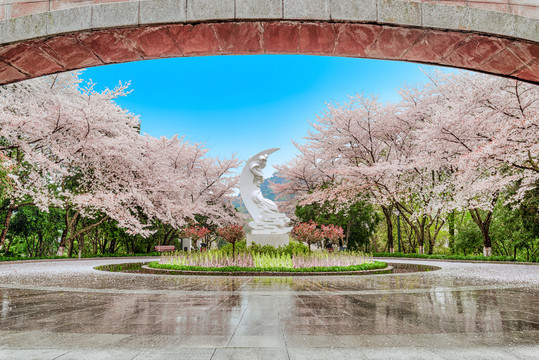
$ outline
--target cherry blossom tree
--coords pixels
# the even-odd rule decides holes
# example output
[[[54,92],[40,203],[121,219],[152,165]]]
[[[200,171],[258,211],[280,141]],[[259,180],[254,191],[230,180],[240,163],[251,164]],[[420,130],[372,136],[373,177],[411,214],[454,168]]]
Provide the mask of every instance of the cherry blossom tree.
[[[1,153],[0,154],[0,203],[6,198],[8,198],[11,192],[13,183],[11,176],[14,167],[12,161]]]
[[[326,162],[318,152],[308,144],[304,145],[293,143],[298,151],[298,155],[288,162],[284,164],[274,166],[280,176],[287,181],[280,183],[274,183],[270,184],[271,189],[276,195],[283,207],[289,217],[294,218],[295,209],[298,202],[302,200],[322,186],[326,184],[331,184],[335,182],[334,165],[335,158]]]
[[[210,230],[204,227],[196,226],[191,226],[182,230],[182,237],[189,238],[196,243],[198,240],[203,238],[209,234]]]
[[[314,149],[311,153],[320,154],[320,162],[331,163],[332,183],[328,186],[320,186],[303,197],[303,203],[333,201],[346,206],[357,202],[363,194],[368,194],[369,199],[381,207],[386,223],[389,252],[393,250],[393,239],[392,216],[394,211],[405,212],[406,217],[417,229],[417,235],[420,239],[420,252],[423,247],[424,230],[427,225],[422,214],[418,214],[416,210],[428,208],[424,202],[433,199],[426,194],[422,198],[414,197],[415,203],[423,199],[421,206],[413,207],[405,206],[412,198],[405,195],[412,193],[418,178],[417,169],[410,165],[413,152],[413,134],[410,127],[400,119],[402,109],[396,106],[379,103],[378,99],[361,96],[351,97],[348,103],[329,105],[326,111],[312,124],[313,128],[308,137],[306,147]],[[293,170],[288,170],[285,174],[293,174]],[[415,223],[414,219],[422,219]]]
[[[73,240],[110,219],[132,234],[150,235],[152,223],[157,220],[176,228],[184,226],[199,213],[221,222],[237,218],[230,202],[238,179],[232,175],[239,162],[236,158],[222,159],[207,156],[208,149],[179,137],[159,138],[139,134],[139,118],[117,105],[115,99],[128,94],[127,85],[120,84],[115,88],[97,92],[91,82],[82,87],[78,72],[40,78],[0,87],[0,152],[14,164],[12,190],[9,195],[9,204],[0,242],[0,247],[4,242],[12,213],[22,206],[36,204],[42,211],[54,206],[65,209],[65,226],[58,252],[62,255],[66,245],[72,248]],[[95,219],[83,226],[79,221],[82,217]]]
[[[230,224],[225,226],[224,226],[217,229],[217,233],[226,241],[232,244],[233,250],[233,260],[235,260],[235,246],[237,242],[244,238],[244,230],[242,225],[236,224]]]
[[[58,194],[68,194],[70,190],[59,186],[64,179],[73,175],[69,170],[69,165],[75,155],[79,157],[92,129],[92,124],[86,120],[84,101],[79,84],[78,73],[74,73],[42,78],[0,87],[0,151],[15,164],[13,175],[14,183],[6,213],[5,225],[0,240],[0,247],[4,245],[10,219],[14,211],[23,206],[36,204],[41,210],[47,210],[49,206],[61,206]],[[125,88],[121,87],[115,91],[120,95]]]
[[[316,244],[320,243],[324,238],[324,230],[320,229],[316,223],[312,221],[304,223],[298,223],[292,230],[292,234],[295,239],[301,242],[307,243],[309,248],[309,253],[311,250],[311,244]]]
[[[323,233],[324,238],[328,240],[330,244],[337,244],[338,246],[339,242],[345,237],[344,231],[342,227],[331,224],[327,225],[321,225],[321,229]]]
[[[450,181],[446,182],[447,192],[453,196],[443,203],[446,208],[467,209],[483,234],[485,256],[491,256],[491,243],[489,232],[494,207],[501,193],[514,183],[520,185],[512,200],[517,203],[526,192],[535,187],[539,176],[539,87],[530,84],[495,77],[466,73],[431,73],[431,82],[418,91],[403,90],[405,97],[414,92],[414,107],[421,109],[414,114],[418,134],[417,143],[419,156],[416,162],[436,171],[444,169]]]
[[[308,140],[322,154],[327,158],[339,159],[336,162],[335,172],[338,176],[338,180],[332,189],[322,189],[322,198],[326,195],[340,202],[348,201],[355,202],[359,193],[368,192],[372,200],[380,206],[385,217],[387,228],[388,247],[391,253],[393,249],[392,210],[394,205],[385,168],[375,166],[381,163],[386,163],[396,157],[394,148],[396,144],[393,140],[394,118],[394,109],[381,103],[375,98],[358,95],[350,98],[348,102],[340,104],[330,104],[325,112],[312,125],[314,130],[309,135]]]
[[[430,245],[428,250],[432,251],[436,237],[444,223],[442,203],[446,193],[445,184],[447,177],[443,168],[431,169],[417,162],[417,139],[415,117],[409,115],[418,111],[405,102],[396,105],[380,103],[377,99],[363,96],[357,96],[349,99],[348,103],[329,105],[326,111],[313,124],[305,145],[309,154],[315,154],[320,157],[313,163],[332,163],[329,172],[332,181],[323,185],[314,183],[308,191],[304,190],[301,199],[303,203],[334,201],[344,207],[356,202],[362,194],[367,194],[370,201],[380,206],[385,217],[389,251],[393,253],[393,234],[392,217],[395,212],[399,212],[414,231],[419,243],[419,252],[423,252],[425,239]],[[297,161],[279,169],[288,179],[294,180],[294,174],[299,171],[293,167],[301,162]],[[281,193],[287,193],[283,189],[290,184],[285,184],[281,186]],[[291,187],[286,191],[294,191]]]
[[[501,192],[514,184],[520,185],[512,201],[517,201],[529,190],[535,187],[539,178],[539,87],[511,80],[467,73],[429,74],[431,82],[418,88],[404,87],[400,92],[402,99],[398,104],[382,104],[374,98],[357,96],[342,104],[333,104],[312,124],[313,128],[296,159],[278,168],[280,173],[290,182],[274,186],[278,193],[301,203],[335,201],[344,206],[359,193],[367,192],[370,200],[380,206],[386,219],[389,251],[393,249],[391,216],[395,212],[399,213],[415,233],[419,247],[419,252],[423,252],[425,241],[431,252],[447,215],[455,210],[467,209],[483,233],[485,256],[491,253],[488,231],[494,206]],[[324,169],[321,164],[332,164]]]
[[[196,221],[195,215],[205,216],[217,223],[225,223],[238,219],[232,203],[238,179],[234,174],[234,170],[239,166],[240,162],[236,158],[223,159],[208,157],[207,150],[200,144],[193,144],[179,137],[167,138],[163,137],[159,139],[144,135],[141,157],[143,161],[140,168],[136,171],[137,176],[134,181],[137,187],[146,190],[147,203],[144,211],[146,215],[178,228],[188,225]]]

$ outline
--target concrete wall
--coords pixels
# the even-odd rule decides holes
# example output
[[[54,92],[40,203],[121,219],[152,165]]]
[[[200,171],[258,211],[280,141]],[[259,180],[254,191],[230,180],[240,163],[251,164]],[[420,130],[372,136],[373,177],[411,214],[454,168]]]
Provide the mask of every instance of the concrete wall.
[[[395,0],[154,0],[102,3],[104,0],[94,0],[95,4],[56,10],[52,5],[52,11],[38,11],[34,14],[0,21],[0,44],[67,32],[114,27],[134,26],[164,23],[245,20],[274,20],[343,21],[398,25],[461,31],[472,31],[511,37],[539,42],[539,22],[536,11],[526,12],[526,17],[503,12],[478,9],[466,6],[446,5],[452,1],[443,1],[444,6],[434,2],[415,2]],[[47,3],[50,8],[52,4],[79,5],[87,2],[70,0],[66,2],[55,0]],[[518,1],[516,0],[483,0],[494,5],[502,1]],[[39,2],[23,2],[29,6],[38,6]],[[538,5],[532,8],[539,9],[539,2],[535,0],[517,0],[521,1],[534,1]],[[13,2],[17,0],[0,0]]]
[[[263,1],[249,0],[235,0],[234,7],[240,13],[250,8],[256,8],[265,14],[284,15],[286,10],[294,11],[295,3],[303,3],[305,9],[310,6],[312,10],[319,12],[336,13],[343,9],[351,9],[346,11],[358,11],[362,12],[367,9],[372,8],[376,1],[360,0],[323,0],[297,1],[267,0]],[[123,0],[5,0],[0,0],[0,20],[53,11],[99,4],[122,2],[130,2]],[[539,6],[537,0],[402,0],[408,2],[450,5],[507,13],[532,18],[539,19]],[[185,7],[195,8],[207,5],[210,1],[184,0],[176,1],[186,4]],[[213,3],[221,2],[226,4],[226,0],[213,1]]]

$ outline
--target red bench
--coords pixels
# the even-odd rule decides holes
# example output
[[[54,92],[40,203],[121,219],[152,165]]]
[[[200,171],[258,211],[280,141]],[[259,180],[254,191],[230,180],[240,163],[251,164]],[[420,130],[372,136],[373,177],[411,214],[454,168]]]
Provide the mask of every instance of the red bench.
[[[155,251],[160,252],[171,252],[175,251],[175,246],[173,245],[157,245],[159,246],[155,246]]]

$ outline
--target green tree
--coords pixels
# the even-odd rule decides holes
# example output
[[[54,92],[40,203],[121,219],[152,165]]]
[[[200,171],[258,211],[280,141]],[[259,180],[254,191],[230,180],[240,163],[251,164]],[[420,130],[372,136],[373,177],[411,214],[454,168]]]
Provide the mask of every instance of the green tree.
[[[380,218],[374,209],[373,205],[363,200],[361,200],[354,203],[345,209],[339,209],[333,204],[326,202],[323,204],[315,203],[303,206],[296,206],[295,213],[300,222],[314,221],[316,223],[323,225],[327,225],[331,224],[341,226],[345,232],[345,237],[340,246],[347,246],[347,248],[352,250],[359,249],[364,249],[369,242],[375,230]]]
[[[462,219],[456,226],[455,243],[455,247],[458,253],[463,253],[464,255],[473,254],[477,254],[481,253],[483,244],[483,236],[480,230],[477,225],[468,212],[464,212]]]
[[[516,208],[512,205],[501,201],[496,206],[491,227],[491,234],[497,255],[511,256],[515,259],[521,253],[528,260],[536,256],[539,249],[539,188],[536,188],[527,192],[521,202]],[[514,191],[509,191],[505,196],[511,196]]]
[[[35,206],[20,207],[11,220],[11,229],[10,236],[12,239],[10,243],[14,253],[18,253],[30,257],[39,257],[47,255],[52,255],[58,245],[57,241],[62,231],[63,223],[63,213],[60,209],[54,208],[50,208],[48,212],[41,211]]]
[[[529,240],[523,244],[526,252],[526,256],[527,260],[537,257],[539,252],[539,182],[537,182],[534,189],[527,192],[522,201],[519,208],[519,215],[522,221],[523,227],[529,232]]]

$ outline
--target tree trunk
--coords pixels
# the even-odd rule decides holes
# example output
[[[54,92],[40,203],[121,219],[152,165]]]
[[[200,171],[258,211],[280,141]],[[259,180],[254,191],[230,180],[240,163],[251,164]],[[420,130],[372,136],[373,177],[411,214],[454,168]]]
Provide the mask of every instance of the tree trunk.
[[[39,231],[38,234],[38,245],[36,249],[36,257],[44,256],[43,255],[44,249],[44,237],[42,231]]]
[[[93,252],[94,255],[97,255],[97,249],[99,234],[99,229],[96,229],[96,233],[92,242]]]
[[[425,252],[425,251],[423,238],[420,230],[415,229],[413,229],[417,231],[413,231],[416,235],[418,247],[418,254],[424,254]]]
[[[455,243],[455,212],[454,210],[449,213],[448,219],[449,235],[449,244],[448,244],[451,251],[451,253],[455,253],[454,249]]]
[[[477,225],[480,229],[483,236],[483,256],[488,257],[492,256],[492,246],[491,239],[489,233],[490,224],[492,219],[492,211],[488,211],[484,221],[481,217],[481,215],[478,209],[470,209],[469,211],[472,218]]]
[[[72,228],[74,223],[78,217],[80,212],[79,211],[75,212],[75,213],[71,219],[69,218],[70,208],[69,206],[66,210],[65,219],[64,217],[65,225],[65,229],[63,230],[61,239],[59,247],[57,252],[57,256],[63,256],[64,254],[65,249],[66,245],[70,239],[69,240],[68,235]]]
[[[101,234],[98,239],[99,241],[99,246],[101,254],[105,254],[106,250],[107,243],[107,238]]]
[[[110,245],[109,243],[109,248],[108,252],[112,254],[113,253],[115,252],[116,244],[116,238],[112,237],[111,240]]]
[[[73,251],[74,242],[74,238],[72,236],[68,242],[68,252],[67,257],[70,258],[72,257]]]
[[[71,235],[68,240],[68,258],[70,258],[73,256],[74,240],[79,236],[75,235]],[[79,217],[77,212],[77,216],[76,214],[71,221],[71,226],[69,227],[73,230],[71,231],[75,230],[79,223],[80,218]]]
[[[407,210],[402,204],[396,203],[398,209],[402,217],[408,225],[415,235],[418,246],[418,254],[424,254],[424,229],[426,220],[425,216],[422,217],[420,222],[418,219],[413,220],[410,216],[407,216],[407,213],[411,215],[411,211]]]
[[[83,254],[84,246],[84,235],[82,235],[79,237],[78,246],[79,249],[78,254],[78,258],[81,259]]]
[[[0,235],[0,252],[4,247],[5,243],[7,234],[9,227],[11,218],[13,214],[14,208],[11,204],[7,210],[7,212],[4,223],[4,226]]]
[[[428,241],[429,241],[429,254],[432,254],[435,244],[437,237],[445,222],[445,220],[441,219],[439,214],[438,212],[434,218],[433,218],[429,216],[430,221],[426,228]],[[431,228],[434,227],[434,232],[435,233],[431,234]]]
[[[420,255],[425,253],[424,249],[425,231],[425,224],[426,220],[424,215],[421,221],[417,221],[416,220],[417,224],[414,228],[415,232],[416,230],[416,235],[418,239],[419,251]]]
[[[404,252],[411,253],[411,252],[415,252],[417,239],[415,239],[413,235],[414,233],[411,227],[406,228],[405,226],[405,232],[407,236],[408,247],[407,251],[405,248],[404,251]]]
[[[387,243],[389,252],[392,253],[394,252],[394,245],[393,232],[392,215],[390,207],[382,206],[383,213],[386,221],[387,231]]]
[[[428,252],[429,255],[432,255],[433,253],[434,242],[430,235],[430,230],[429,232],[427,228],[427,238],[429,247]]]
[[[57,253],[57,256],[63,256],[64,254],[66,242],[68,229],[66,227],[62,232],[61,240],[59,246]]]
[[[69,240],[70,248],[71,253],[73,251],[72,250],[74,239],[85,234],[98,226],[108,219],[110,217],[106,214],[102,219],[95,223],[83,228],[79,230],[73,234],[65,241],[63,241],[64,243],[64,249],[65,247],[65,242]],[[70,228],[74,229],[76,224],[79,212],[77,212],[77,214],[73,217],[71,221],[69,221],[70,226],[67,227],[66,230]],[[62,234],[62,237],[64,237],[64,234]],[[62,250],[62,255],[63,253],[63,248]],[[57,252],[60,252],[60,248],[59,251]],[[67,219],[67,214],[66,217]]]
[[[0,251],[3,249],[6,244],[6,240],[11,218],[12,218],[13,212],[24,206],[26,206],[35,205],[31,202],[21,203],[17,205],[16,205],[14,200],[11,200],[9,206],[7,210],[6,217],[4,221],[4,226],[1,233],[0,234]],[[8,244],[6,248],[6,252],[9,251],[10,244]]]

